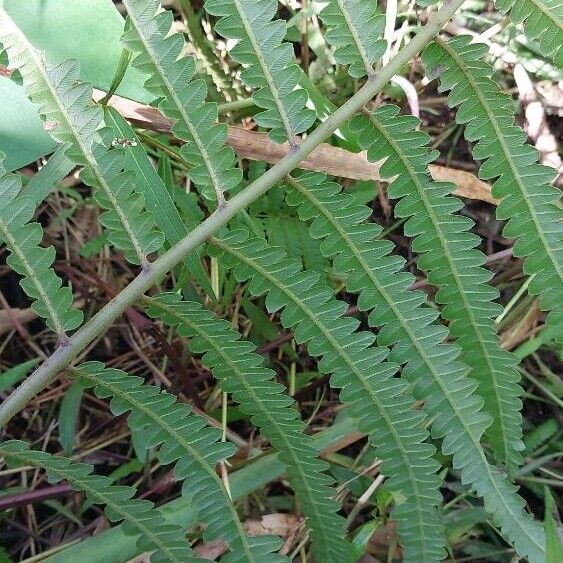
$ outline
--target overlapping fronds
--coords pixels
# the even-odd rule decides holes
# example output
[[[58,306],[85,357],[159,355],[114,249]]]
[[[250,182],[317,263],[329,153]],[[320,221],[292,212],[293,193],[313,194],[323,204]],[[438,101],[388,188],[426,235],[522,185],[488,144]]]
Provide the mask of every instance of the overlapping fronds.
[[[555,63],[560,67],[563,62],[563,2],[559,0],[495,0],[495,7],[502,12],[510,12],[510,17],[514,23],[524,23],[524,31],[529,38],[538,41],[542,54],[552,56]]]
[[[67,458],[41,451],[31,450],[25,442],[12,440],[0,443],[0,456],[12,465],[44,468],[52,479],[67,481],[74,490],[84,492],[91,501],[105,506],[105,513],[111,522],[123,521],[126,532],[139,536],[137,543],[140,550],[152,552],[151,563],[168,562],[183,563],[203,560],[194,558],[191,550],[186,542],[184,530],[181,526],[167,523],[151,501],[133,498],[136,491],[133,487],[114,485],[108,477],[92,474],[93,466],[86,464],[73,462]]]
[[[549,184],[555,177],[555,170],[537,163],[538,155],[536,149],[526,143],[526,134],[514,124],[514,111],[511,99],[499,91],[499,86],[491,79],[492,67],[481,60],[488,48],[482,44],[471,43],[471,37],[461,36],[446,42],[433,43],[424,51],[424,61],[430,75],[440,77],[441,91],[451,90],[447,100],[450,106],[458,108],[456,120],[465,124],[465,138],[475,143],[472,150],[475,158],[484,161],[479,171],[480,178],[494,180],[493,195],[502,201],[497,208],[497,218],[508,220],[503,232],[504,236],[516,239],[513,254],[524,258],[524,271],[533,278],[528,288],[528,292],[541,297],[540,304],[543,310],[551,311],[546,322],[560,331],[563,326],[563,234],[558,190]]]
[[[414,409],[414,401],[408,392],[405,382],[394,377],[399,365],[385,361],[389,350],[370,346],[376,337],[370,332],[356,332],[360,321],[343,316],[347,308],[346,303],[334,299],[332,290],[319,282],[319,273],[301,271],[298,261],[289,259],[282,249],[268,246],[263,240],[249,237],[247,231],[237,230],[220,239],[211,239],[211,247],[220,251],[221,263],[231,268],[239,281],[247,282],[250,293],[254,295],[266,294],[266,308],[272,313],[283,309],[280,318],[283,325],[293,330],[296,343],[307,343],[309,354],[320,358],[318,369],[324,373],[332,373],[331,385],[342,390],[340,396],[360,421],[360,428],[368,434],[380,457],[383,461],[382,472],[388,476],[388,489],[401,493],[405,500],[393,509],[393,518],[398,522],[406,559],[413,562],[438,561],[444,554],[443,531],[437,517],[436,505],[441,501],[437,474],[438,464],[433,458],[434,448],[425,441],[427,437],[422,413]]]
[[[282,563],[285,559],[272,552],[279,547],[278,538],[267,538],[263,544],[246,536],[228,492],[216,472],[216,464],[234,454],[232,444],[220,442],[221,434],[217,428],[208,427],[204,418],[193,414],[190,405],[177,402],[175,397],[154,386],[144,385],[142,378],[131,376],[119,369],[106,369],[101,362],[88,362],[80,365],[75,373],[81,383],[88,387],[92,387],[99,398],[111,397],[110,408],[116,416],[129,411],[128,424],[133,430],[142,430],[148,447],[160,446],[157,455],[162,464],[175,464],[175,475],[178,480],[184,480],[183,493],[190,496],[198,510],[199,519],[206,525],[204,536],[207,541],[221,539],[227,542],[231,550],[227,557],[229,562]]]
[[[352,77],[359,78],[367,75],[372,76],[374,72],[374,63],[385,53],[386,43],[382,38],[385,25],[385,17],[377,10],[377,2],[373,0],[329,0],[328,4],[322,9],[319,15],[326,27],[325,37],[328,43],[335,47],[334,55],[336,62],[348,66],[348,72]]]
[[[343,540],[345,520],[336,514],[340,506],[333,499],[336,491],[330,486],[331,480],[324,472],[329,464],[319,459],[309,436],[304,433],[304,425],[293,405],[293,400],[284,393],[284,386],[274,381],[275,372],[263,366],[263,358],[254,352],[255,346],[250,342],[241,340],[241,335],[230,327],[229,323],[216,317],[198,303],[183,301],[174,293],[160,294],[152,300],[153,305],[148,309],[151,316],[160,318],[168,325],[177,327],[180,334],[189,338],[189,348],[193,353],[204,354],[202,360],[220,382],[223,391],[231,394],[242,410],[250,416],[253,423],[279,452],[279,459],[286,464],[289,477],[307,521],[313,542],[312,547],[318,561],[342,563],[348,560],[351,547]]]
[[[464,360],[471,364],[475,363],[470,354],[490,356],[502,362],[503,369],[495,373],[503,377],[512,364],[497,351],[495,337],[490,324],[489,313],[494,292],[483,283],[489,278],[480,268],[482,260],[474,247],[475,239],[468,232],[469,222],[452,214],[462,206],[458,200],[445,196],[454,189],[450,184],[431,182],[426,166],[437,156],[426,149],[427,134],[416,131],[418,120],[412,116],[399,116],[396,106],[383,106],[367,117],[358,115],[352,124],[362,147],[367,149],[370,162],[386,159],[381,169],[382,178],[394,178],[389,189],[390,198],[401,199],[394,211],[399,217],[410,217],[405,226],[405,233],[415,237],[412,248],[423,255],[419,260],[420,267],[430,272],[429,281],[441,288],[436,299],[445,304],[443,315],[452,320],[451,332],[457,336],[460,344],[473,347],[464,349]],[[416,397],[425,401],[425,408],[433,419],[433,436],[443,439],[442,447],[444,454],[452,454],[454,467],[460,470],[463,482],[471,485],[484,500],[487,509],[501,528],[505,537],[514,544],[519,553],[540,562],[544,556],[544,537],[541,528],[523,512],[524,501],[515,494],[515,487],[508,483],[497,469],[489,465],[480,443],[481,436],[490,423],[490,416],[482,412],[483,400],[476,392],[477,380],[467,377],[462,365],[437,369],[436,359],[428,358],[425,363],[407,367],[402,374],[413,382]],[[499,407],[509,407],[504,402],[518,395],[517,383],[511,380],[510,375],[495,386],[497,394],[494,400]],[[485,377],[490,377],[487,366],[479,362],[472,366],[475,375],[482,374],[478,384],[486,384]],[[417,348],[421,358],[436,354],[421,345],[421,336],[416,336]],[[469,290],[486,301],[484,310],[479,302],[473,304]],[[518,411],[508,414],[508,422],[518,417]],[[518,429],[508,427],[512,433],[508,438],[518,433]],[[508,445],[514,447],[513,439]]]
[[[426,166],[437,157],[437,151],[431,152],[427,149],[428,134],[416,130],[419,120],[412,116],[400,116],[397,106],[385,106],[372,113],[369,119],[357,118],[356,125],[360,131],[360,142],[364,148],[368,148],[368,158],[373,161],[388,158],[382,168],[383,177],[390,178],[399,175],[390,185],[389,196],[401,200],[395,207],[395,215],[409,219],[404,226],[405,234],[414,238],[413,250],[421,255],[417,263],[421,269],[429,272],[428,281],[440,288],[436,296],[436,302],[443,304],[442,315],[450,321],[450,331],[461,347],[461,358],[471,369],[470,374],[478,383],[478,392],[484,398],[485,411],[493,416],[486,433],[499,461],[513,468],[521,458],[519,452],[523,447],[521,439],[521,390],[515,356],[500,348],[492,319],[503,310],[494,302],[499,293],[487,283],[491,276],[482,266],[485,256],[475,248],[481,239],[468,231],[473,224],[471,219],[455,214],[464,204],[458,199],[452,196],[453,184],[432,182]]]
[[[144,265],[148,263],[147,255],[161,248],[164,239],[161,233],[155,230],[152,216],[144,210],[142,198],[134,191],[134,177],[124,169],[123,148],[112,147],[107,130],[100,131],[103,121],[103,113],[100,107],[91,105],[92,85],[80,81],[78,61],[69,60],[57,65],[50,65],[34,48],[4,10],[0,6],[0,40],[7,52],[11,66],[21,72],[28,97],[39,106],[39,110],[52,137],[58,142],[70,146],[67,155],[78,165],[85,167],[84,181],[96,187],[95,197],[99,205],[106,210],[100,217],[100,222],[109,230],[108,239],[113,245],[122,250],[130,262]]]
[[[192,56],[181,57],[185,41],[180,33],[170,34],[173,21],[172,11],[160,11],[160,0],[124,0],[131,22],[123,37],[124,46],[134,54],[133,65],[148,75],[145,87],[159,100],[158,107],[166,115],[175,120],[173,134],[186,142],[181,151],[181,155],[192,167],[189,173],[190,178],[207,198],[215,197],[221,205],[224,201],[224,193],[238,185],[242,177],[239,169],[234,166],[234,154],[231,148],[226,146],[227,134],[227,125],[217,123],[217,105],[206,101],[207,89],[203,79],[194,79],[196,66]]]
[[[216,31],[226,38],[238,41],[229,54],[245,67],[241,74],[241,78],[248,87],[256,89],[252,97],[256,104],[266,110],[254,116],[256,123],[270,131],[270,138],[280,142],[288,140],[291,146],[297,146],[297,135],[307,130],[315,121],[315,112],[305,107],[308,97],[307,91],[298,88],[301,72],[295,61],[292,44],[283,41],[286,34],[286,22],[278,19],[272,20],[276,15],[278,4],[277,0],[206,0],[204,7],[209,14],[222,17],[215,26]]]
[[[52,246],[47,248],[40,246],[43,236],[43,229],[39,223],[30,223],[35,213],[35,203],[33,199],[25,197],[21,192],[21,178],[15,174],[6,174],[2,164],[2,155],[0,155],[0,241],[6,245],[10,252],[7,263],[12,269],[23,276],[20,284],[28,296],[34,300],[33,309],[40,317],[45,318],[47,326],[56,332],[61,340],[65,340],[67,331],[77,328],[82,322],[83,316],[81,312],[72,308],[73,296],[71,289],[62,285],[62,281],[52,268],[55,257],[55,250]]]

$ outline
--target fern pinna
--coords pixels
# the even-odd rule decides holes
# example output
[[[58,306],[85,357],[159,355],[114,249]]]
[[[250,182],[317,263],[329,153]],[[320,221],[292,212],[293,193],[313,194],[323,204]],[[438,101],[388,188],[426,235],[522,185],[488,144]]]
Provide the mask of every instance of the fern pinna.
[[[217,474],[215,468],[218,462],[234,454],[232,444],[221,442],[221,430],[207,426],[205,419],[192,413],[190,405],[178,403],[173,395],[163,392],[157,387],[144,385],[141,378],[131,376],[120,370],[105,368],[101,362],[88,362],[80,365],[73,375],[86,387],[92,387],[99,398],[111,398],[110,406],[115,416],[129,411],[128,424],[133,429],[142,430],[147,447],[160,446],[157,455],[162,464],[175,463],[175,477],[184,481],[183,491],[185,495],[192,497],[201,520],[206,526],[204,536],[206,540],[220,539],[228,543],[230,551],[224,560],[230,562],[281,563],[286,560],[273,553],[279,546],[278,538],[262,538],[258,540],[247,537],[226,488]]]
[[[491,276],[480,267],[485,258],[474,248],[480,239],[467,232],[471,221],[453,213],[463,206],[460,201],[447,196],[454,187],[430,181],[426,166],[437,156],[425,151],[427,135],[414,129],[419,120],[398,114],[398,108],[384,106],[367,117],[357,116],[352,123],[370,160],[386,159],[381,171],[383,177],[396,178],[391,184],[388,195],[393,198],[404,198],[394,209],[398,217],[412,217],[405,225],[405,233],[414,236],[413,249],[420,252],[432,251],[419,259],[419,266],[430,271],[429,281],[441,288],[436,298],[445,305],[442,314],[451,321],[450,329],[461,347],[461,358],[471,369],[470,375],[477,379],[478,390],[485,398],[485,412],[493,415],[491,424],[487,415],[479,412],[482,401],[475,393],[475,383],[465,377],[465,368],[456,358],[459,352],[452,346],[442,344],[448,332],[432,323],[437,318],[434,311],[419,306],[426,300],[423,294],[412,292],[408,301],[403,298],[413,280],[407,273],[397,274],[403,267],[403,260],[388,255],[393,246],[387,242],[375,240],[381,230],[362,221],[370,215],[370,210],[354,203],[353,199],[339,193],[340,188],[317,174],[306,174],[300,179],[288,178],[289,204],[300,205],[299,215],[306,220],[315,219],[310,227],[312,235],[323,240],[321,250],[327,257],[335,257],[336,272],[346,275],[348,291],[360,291],[359,308],[372,311],[368,319],[371,326],[384,326],[378,342],[385,344],[396,344],[396,356],[409,359],[403,374],[417,384],[419,398],[426,398],[428,380],[423,370],[438,379],[449,372],[449,385],[457,379],[458,387],[436,389],[442,401],[453,402],[451,413],[466,430],[466,437],[476,450],[483,463],[482,470],[492,486],[501,477],[488,464],[479,443],[483,430],[489,425],[487,435],[499,459],[511,468],[518,464],[521,443],[520,387],[515,358],[500,348],[491,320],[496,310],[492,302],[498,293],[486,283]],[[350,14],[351,3],[334,0],[321,13],[326,11],[348,31],[348,61],[350,74],[371,76],[374,60],[366,58],[365,36]],[[519,527],[530,527],[520,518],[513,519],[513,510],[498,511],[495,504],[490,503],[504,523],[508,534],[520,538]],[[449,450],[449,436],[459,435],[459,427],[450,435],[447,425],[434,425],[433,432],[438,436],[446,436],[445,451]],[[541,553],[529,528],[527,545],[531,553]],[[509,504],[521,505],[521,501],[511,497],[509,487],[502,491]],[[464,466],[469,462],[454,454],[454,462]],[[458,445],[451,453],[462,453]],[[360,2],[365,11],[368,4]]]
[[[326,256],[334,258],[335,272],[345,276],[348,291],[359,292],[358,307],[371,312],[367,319],[371,326],[382,326],[378,339],[379,343],[387,345],[396,344],[391,357],[406,363],[402,373],[413,384],[416,397],[427,401],[425,407],[434,420],[432,428],[433,435],[444,438],[443,452],[454,456],[454,466],[461,469],[464,481],[471,483],[485,500],[485,506],[505,527],[506,534],[513,540],[518,539],[526,553],[540,557],[543,548],[535,542],[542,532],[522,514],[522,499],[514,495],[514,489],[496,468],[489,465],[479,441],[491,418],[479,410],[483,402],[474,392],[477,384],[466,377],[466,368],[457,358],[459,351],[454,345],[442,343],[447,334],[443,326],[432,323],[437,318],[437,312],[423,306],[425,294],[407,290],[414,279],[410,274],[401,271],[404,262],[400,257],[388,255],[392,245],[387,241],[376,239],[381,229],[373,224],[362,222],[370,213],[369,209],[356,203],[353,197],[338,193],[342,189],[320,174],[306,173],[299,177],[288,179],[288,203],[299,206],[300,216],[305,220],[314,219],[310,227],[313,236],[322,239],[321,250]]]
[[[111,522],[124,521],[127,533],[139,536],[138,545],[140,550],[152,552],[151,561],[161,563],[165,562],[182,563],[201,560],[195,558],[185,541],[183,528],[166,522],[150,501],[132,498],[136,492],[135,488],[113,484],[110,478],[92,474],[93,466],[81,463],[75,463],[64,457],[30,449],[23,441],[11,440],[0,443],[0,457],[13,466],[30,466],[37,469],[45,469],[53,481],[65,480],[74,490],[84,492],[92,503],[104,505],[107,517]]]
[[[534,563],[547,559],[543,529],[523,511],[524,503],[507,477],[488,460],[487,445],[493,458],[513,473],[521,462],[521,393],[515,358],[499,346],[492,319],[500,312],[471,221],[458,213],[463,203],[451,196],[453,185],[431,181],[427,167],[436,157],[418,120],[391,105],[362,109],[438,32],[462,0],[447,1],[428,24],[383,68],[379,60],[388,47],[382,37],[385,19],[374,0],[327,0],[320,8],[321,27],[335,60],[365,84],[314,132],[315,112],[308,107],[319,94],[298,66],[290,40],[292,29],[277,15],[276,0],[206,0],[203,4],[257,107],[254,122],[278,142],[288,141],[290,154],[242,190],[243,170],[255,178],[253,167],[238,166],[227,143],[227,125],[218,122],[217,104],[208,102],[205,81],[197,77],[194,58],[184,55],[184,36],[174,32],[172,12],[161,10],[159,0],[124,0],[129,19],[122,40],[155,103],[173,122],[172,134],[184,144],[170,152],[214,211],[189,233],[171,194],[156,202],[158,190],[166,189],[141,146],[135,155],[115,141],[117,136],[138,140],[135,132],[117,112],[91,103],[92,87],[81,82],[77,62],[49,65],[0,6],[0,38],[13,68],[20,69],[28,95],[38,106],[47,128],[92,187],[109,242],[139,269],[139,276],[73,336],[65,333],[78,328],[83,316],[72,308],[73,293],[53,271],[53,248],[41,248],[42,228],[32,221],[36,202],[27,198],[17,174],[0,174],[0,239],[9,247],[8,265],[24,277],[21,283],[36,311],[60,337],[54,362],[45,362],[43,387],[63,369],[108,404],[114,416],[125,414],[133,434],[143,434],[159,465],[173,465],[184,498],[196,510],[204,541],[226,543],[225,562],[283,562],[280,539],[248,536],[218,470],[235,451],[221,433],[174,396],[101,362],[81,363],[76,369],[67,367],[116,317],[137,301],[154,320],[160,320],[187,339],[189,352],[199,355],[224,390],[279,454],[311,535],[311,550],[318,561],[345,562],[354,556],[327,471],[292,401],[253,345],[196,299],[175,273],[162,283],[162,275],[178,264],[186,265],[203,292],[212,294],[201,257],[211,253],[212,275],[225,273],[225,283],[264,300],[269,320],[293,331],[296,344],[305,345],[381,458],[386,490],[394,494],[389,518],[396,523],[405,561],[436,563],[447,555],[440,478],[446,473],[449,457],[441,464],[431,438],[450,456],[455,476],[482,497],[486,511],[519,555]],[[513,253],[524,258],[531,293],[539,296],[554,332],[562,325],[561,234],[556,190],[549,185],[554,173],[537,164],[537,155],[514,125],[511,99],[501,94],[483,57],[486,50],[463,36],[431,44],[422,56],[430,77],[438,77],[479,161],[481,178],[495,180],[494,195],[501,200],[496,216],[508,220],[504,234],[518,238]],[[292,171],[316,147],[356,112],[351,129],[370,160],[382,162],[381,177],[389,181],[395,216],[403,221],[419,266],[437,288],[437,308],[428,306],[426,293],[409,290],[414,279],[378,225],[370,222],[372,211],[322,173]],[[190,561],[195,559],[183,528],[168,524],[147,501],[133,500],[133,491],[91,474],[91,468],[45,453],[31,451],[21,441],[0,444],[0,455],[33,467],[42,467],[105,506],[110,521],[124,520],[126,530],[139,538],[138,549],[153,552],[151,560]],[[298,248],[288,252],[267,242],[279,239],[271,226],[279,218],[248,215],[243,220],[265,237],[251,235],[234,216],[275,184],[282,182],[275,199],[297,209],[291,219],[319,254],[303,271]],[[524,29],[556,62],[561,60],[561,4],[554,0],[496,0],[497,9],[524,23]],[[359,330],[361,320],[346,315],[347,303],[327,284],[327,264],[353,295],[371,330]],[[174,292],[141,297],[153,285],[172,287]],[[0,421],[14,408],[0,406]],[[434,0],[418,0],[419,7],[436,4]],[[173,248],[163,251],[164,234]]]
[[[339,505],[332,499],[336,492],[330,486],[330,479],[322,472],[328,468],[328,463],[318,460],[310,439],[303,433],[304,425],[298,418],[298,412],[291,407],[293,400],[284,393],[284,387],[273,380],[276,372],[263,366],[263,358],[253,352],[254,345],[240,339],[240,334],[233,330],[227,322],[216,318],[198,303],[183,301],[175,294],[163,294],[151,300],[150,314],[161,318],[169,325],[177,327],[180,334],[190,338],[190,351],[203,355],[203,362],[221,383],[223,391],[231,394],[242,410],[251,416],[253,422],[280,452],[279,457],[287,466],[288,473],[304,511],[313,541],[313,550],[318,559],[324,561],[348,561],[350,548],[343,539],[343,519],[335,514]]]
[[[364,0],[330,0],[319,14],[326,27],[325,38],[335,49],[335,60],[340,64],[347,65],[349,74],[356,78],[373,75],[375,71],[374,64],[382,57],[386,50],[386,42],[381,38],[385,25],[385,18],[378,9],[376,1]]]
[[[180,57],[184,44],[183,36],[178,33],[170,34],[173,20],[171,11],[159,11],[160,0],[124,0],[131,22],[130,29],[125,31],[122,42],[134,55],[133,64],[148,76],[145,86],[159,101],[158,108],[175,122],[172,132],[186,143],[181,148],[181,155],[191,167],[190,178],[207,198],[215,197],[218,204],[224,204],[224,193],[236,187],[242,179],[240,168],[234,167],[234,154],[231,148],[226,146],[227,125],[217,123],[217,105],[205,101],[207,89],[204,81],[199,78],[194,80],[195,64],[193,57]]]
[[[232,269],[238,280],[247,282],[250,293],[256,296],[266,294],[266,306],[269,312],[283,311],[280,318],[284,327],[293,329],[296,342],[306,343],[310,355],[321,358],[318,368],[322,373],[332,373],[331,385],[341,390],[340,397],[360,420],[360,428],[367,433],[383,462],[382,472],[389,478],[388,487],[404,495],[404,501],[393,509],[393,517],[398,522],[406,559],[410,561],[436,561],[443,556],[443,529],[439,521],[436,506],[441,501],[437,473],[438,465],[433,458],[434,448],[425,441],[424,418],[421,412],[414,409],[414,400],[409,394],[403,381],[393,377],[399,368],[397,364],[385,361],[388,353],[385,348],[371,347],[376,335],[366,332],[356,332],[360,321],[343,316],[347,308],[344,302],[332,298],[332,289],[319,282],[319,273],[302,271],[298,261],[287,258],[283,249],[268,246],[263,240],[250,237],[247,231],[237,230],[221,238],[213,238],[210,244],[220,252],[221,263]]]
[[[524,31],[529,38],[538,42],[542,53],[552,57],[557,66],[561,67],[563,63],[563,3],[559,0],[495,0],[495,8],[504,13],[509,11],[512,20],[516,23],[524,22]]]
[[[230,52],[231,56],[245,67],[241,74],[242,80],[251,88],[257,89],[253,94],[253,99],[257,105],[265,110],[254,116],[257,124],[270,130],[270,138],[281,142],[287,139],[291,147],[296,147],[298,143],[297,135],[309,129],[315,120],[315,112],[305,107],[308,97],[307,91],[298,87],[300,81],[301,71],[295,61],[292,44],[283,41],[286,34],[286,21],[276,19],[272,21],[277,11],[277,0],[205,0],[205,10],[212,15],[221,16],[215,27],[216,31],[228,39],[238,40],[236,44]]]
[[[7,263],[12,269],[23,276],[20,283],[25,292],[34,300],[33,309],[40,316],[46,319],[47,326],[55,331],[61,341],[66,341],[66,332],[78,327],[82,322],[83,316],[81,312],[73,308],[73,295],[71,289],[63,284],[61,279],[51,267],[55,258],[55,250],[52,246],[47,248],[39,246],[44,236],[41,224],[28,222],[34,217],[36,204],[34,200],[22,193],[20,176],[16,174],[6,174],[0,157],[0,240],[6,245],[10,252]]]
[[[429,272],[428,281],[441,288],[435,299],[445,305],[441,314],[451,322],[450,331],[457,339],[462,351],[461,358],[471,369],[471,375],[477,380],[479,393],[484,397],[486,411],[494,415],[488,436],[500,460],[504,463],[517,463],[516,452],[521,449],[520,387],[515,358],[499,347],[491,318],[502,311],[491,302],[497,297],[497,291],[486,284],[491,275],[480,267],[485,261],[484,256],[473,248],[480,242],[477,236],[467,232],[472,223],[469,219],[455,214],[463,205],[461,201],[448,195],[453,191],[453,185],[430,181],[427,166],[437,155],[426,150],[427,134],[417,131],[418,119],[410,116],[400,116],[397,106],[383,106],[369,116],[369,120],[358,117],[355,122],[361,144],[368,149],[368,158],[373,161],[387,157],[381,173],[387,179],[400,174],[390,185],[389,196],[402,200],[395,206],[395,215],[409,218],[404,227],[406,235],[414,237],[412,249],[421,254],[418,264],[421,269]]]
[[[473,156],[483,161],[479,173],[482,178],[494,179],[493,194],[501,201],[497,209],[497,218],[508,219],[503,235],[517,239],[513,251],[515,255],[524,257],[524,271],[533,277],[529,286],[530,293],[540,296],[542,309],[548,311],[547,324],[560,329],[563,325],[563,233],[558,190],[550,184],[556,175],[552,168],[538,164],[538,151],[526,143],[526,135],[514,122],[514,112],[511,99],[500,92],[498,86],[491,77],[493,69],[481,59],[488,50],[484,44],[472,43],[470,36],[460,36],[447,42],[441,41],[429,45],[424,54],[424,61],[430,75],[440,77],[441,91],[451,90],[447,102],[453,107],[458,107],[456,120],[465,124],[465,137],[474,143]]]
[[[69,146],[67,153],[70,159],[85,169],[82,176],[85,183],[96,187],[95,197],[97,202],[105,211],[100,217],[100,221],[109,231],[108,237],[110,242],[123,251],[127,259],[134,264],[148,265],[148,255],[161,247],[164,239],[154,226],[153,218],[144,208],[141,196],[134,190],[133,175],[123,170],[124,161],[122,149],[112,146],[111,132],[107,129],[100,130],[103,124],[103,112],[101,107],[91,105],[92,86],[79,81],[79,66],[76,61],[70,60],[57,65],[51,65],[43,59],[4,10],[0,9],[0,42],[8,53],[11,66],[20,71],[29,98],[39,106],[39,111],[48,127],[52,137],[58,142]]]

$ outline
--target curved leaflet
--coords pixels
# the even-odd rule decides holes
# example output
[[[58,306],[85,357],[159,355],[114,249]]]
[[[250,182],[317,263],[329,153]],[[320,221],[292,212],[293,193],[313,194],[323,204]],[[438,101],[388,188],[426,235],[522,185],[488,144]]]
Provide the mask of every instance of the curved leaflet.
[[[129,411],[128,423],[131,428],[143,430],[147,444],[151,447],[160,446],[157,453],[160,462],[165,465],[174,463],[176,479],[184,480],[183,493],[192,497],[199,511],[199,516],[206,525],[204,536],[206,540],[222,539],[229,544],[230,552],[223,560],[231,562],[282,563],[286,560],[271,552],[279,547],[279,538],[247,538],[230,497],[215,469],[218,462],[231,456],[234,452],[231,444],[220,442],[221,433],[218,429],[207,426],[205,419],[192,413],[189,405],[177,402],[173,395],[163,392],[155,386],[143,385],[143,380],[116,369],[107,369],[101,362],[88,362],[80,365],[74,372],[74,376],[86,387],[92,387],[99,398],[111,398],[110,407],[115,416]]]
[[[515,125],[512,100],[500,92],[497,84],[491,79],[492,68],[481,59],[487,51],[486,45],[471,42],[472,37],[460,36],[449,41],[430,44],[424,52],[423,60],[429,74],[440,78],[440,91],[450,91],[447,104],[458,109],[455,120],[465,124],[465,138],[474,143],[473,154],[475,158],[484,161],[479,171],[480,178],[494,180],[492,194],[501,201],[497,208],[497,219],[509,219],[503,231],[504,236],[516,239],[513,254],[524,258],[524,272],[533,277],[528,288],[529,293],[540,296],[541,308],[550,312],[545,322],[560,331],[563,324],[563,234],[558,190],[550,184],[556,175],[554,169],[538,164],[537,150],[527,144],[525,132]]]
[[[297,260],[288,259],[282,249],[268,246],[263,240],[249,237],[247,231],[237,230],[220,239],[211,239],[209,247],[218,249],[223,264],[232,270],[239,281],[248,282],[248,289],[252,295],[266,294],[266,307],[270,313],[281,311],[280,321],[287,328],[293,328],[296,343],[307,343],[309,354],[321,358],[317,368],[323,373],[332,373],[331,386],[341,389],[340,398],[345,403],[350,403],[351,413],[360,419],[359,428],[367,433],[379,456],[383,461],[382,471],[388,478],[388,489],[401,493],[405,500],[394,508],[391,516],[398,522],[406,560],[414,562],[437,561],[444,555],[442,532],[436,508],[441,499],[439,491],[440,482],[436,474],[439,466],[433,458],[434,447],[425,442],[427,434],[424,428],[424,415],[414,408],[414,401],[408,392],[405,382],[394,377],[399,365],[385,361],[388,349],[371,347],[376,336],[368,332],[356,332],[360,321],[343,316],[347,308],[344,302],[333,299],[331,289],[319,283],[319,273],[302,271]]]
[[[193,353],[204,354],[202,360],[220,382],[223,391],[230,393],[239,404],[242,411],[250,415],[252,421],[279,452],[279,459],[286,464],[290,480],[307,520],[313,542],[312,548],[318,561],[342,563],[348,560],[351,547],[344,540],[344,519],[336,515],[339,506],[333,499],[336,491],[330,487],[331,479],[323,473],[330,466],[325,461],[319,460],[310,438],[304,433],[304,426],[296,409],[292,407],[294,401],[284,393],[285,388],[274,380],[276,372],[263,366],[263,358],[254,352],[254,344],[241,340],[241,335],[230,327],[229,323],[216,317],[198,303],[182,301],[177,294],[169,293],[152,298],[149,313],[154,317],[159,317],[167,324],[177,328],[180,334],[189,338],[189,348]]]
[[[43,468],[54,478],[67,481],[73,489],[84,492],[90,500],[97,504],[105,505],[105,511],[108,519],[114,522],[123,521],[127,532],[139,536],[137,542],[140,550],[153,552],[150,560],[155,563],[171,562],[180,563],[202,561],[193,557],[193,554],[186,541],[184,531],[181,526],[173,525],[166,522],[152,502],[133,498],[136,491],[133,487],[114,485],[108,477],[92,474],[93,466],[81,463],[74,463],[70,459],[40,451],[31,450],[25,442],[10,440],[0,444],[0,455],[13,464]]]
[[[298,145],[297,135],[309,129],[315,120],[315,112],[305,107],[308,97],[306,90],[298,88],[301,72],[295,61],[292,44],[283,41],[286,34],[286,24],[284,20],[273,19],[277,11],[277,0],[205,0],[205,9],[209,14],[222,17],[215,26],[216,31],[228,39],[239,40],[230,52],[231,56],[245,67],[241,74],[241,78],[248,87],[256,89],[252,97],[256,104],[265,110],[254,116],[257,124],[270,130],[270,137],[278,142],[289,141],[290,146],[294,147]]]
[[[30,223],[34,215],[36,206],[35,201],[21,193],[21,178],[16,174],[6,174],[0,158],[0,241],[5,243],[10,252],[7,263],[12,269],[23,276],[19,283],[28,296],[35,300],[32,306],[35,312],[46,320],[47,326],[56,332],[62,342],[66,339],[66,332],[76,328],[82,323],[83,315],[81,311],[73,309],[73,295],[70,288],[62,285],[62,281],[52,268],[55,257],[55,249],[51,246],[47,248],[40,246],[43,236],[43,229],[39,223]]]
[[[203,79],[195,79],[195,60],[189,56],[181,56],[184,45],[183,35],[176,33],[170,34],[173,21],[173,14],[168,10],[160,11],[160,0],[124,0],[131,23],[122,40],[126,48],[134,54],[133,65],[149,76],[144,86],[158,99],[158,107],[166,115],[175,121],[172,132],[187,143],[181,148],[181,156],[193,167],[188,176],[207,198],[216,198],[218,204],[224,204],[224,193],[239,185],[242,177],[241,171],[234,166],[235,157],[231,148],[226,146],[227,125],[217,123],[217,104],[204,101],[208,92]]]

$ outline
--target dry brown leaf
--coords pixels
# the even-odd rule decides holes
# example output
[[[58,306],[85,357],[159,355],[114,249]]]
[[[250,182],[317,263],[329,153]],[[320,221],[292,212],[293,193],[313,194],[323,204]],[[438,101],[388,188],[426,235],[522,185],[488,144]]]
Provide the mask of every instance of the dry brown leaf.
[[[371,163],[367,161],[365,152],[355,153],[327,144],[321,144],[302,160],[299,168],[326,173],[333,176],[361,180],[381,180],[380,173],[381,163]],[[269,139],[266,133],[253,132],[237,126],[230,126],[228,132],[228,143],[239,156],[246,159],[264,161],[275,164],[289,153],[289,144],[279,144]],[[496,200],[492,197],[489,184],[480,180],[470,172],[431,164],[428,169],[435,180],[452,182],[457,186],[455,194],[462,197],[480,200],[495,204]],[[174,122],[165,117],[155,108],[114,95],[108,103],[120,112],[127,120],[148,129],[169,133]],[[102,91],[94,90],[94,99],[99,100],[106,94]]]

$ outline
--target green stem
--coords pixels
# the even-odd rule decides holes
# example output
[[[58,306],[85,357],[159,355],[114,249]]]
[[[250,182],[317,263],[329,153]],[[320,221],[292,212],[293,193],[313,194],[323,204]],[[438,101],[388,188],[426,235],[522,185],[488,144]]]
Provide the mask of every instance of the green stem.
[[[131,52],[125,49],[123,49],[115,74],[109,89],[105,96],[98,102],[101,105],[106,105],[115,93],[123,80],[131,59]],[[128,30],[131,22],[127,16],[125,23],[125,30]]]
[[[147,267],[125,288],[88,321],[61,346],[0,405],[0,429],[36,395],[54,380],[59,372],[66,368],[80,354],[83,349],[106,330],[119,316],[186,256],[238,213],[278,183],[321,143],[368,102],[386,85],[402,66],[409,63],[443,27],[465,0],[446,0],[443,7],[391,61],[373,77],[352,97],[321,124],[297,147],[255,181],[214,212],[181,240]]]

